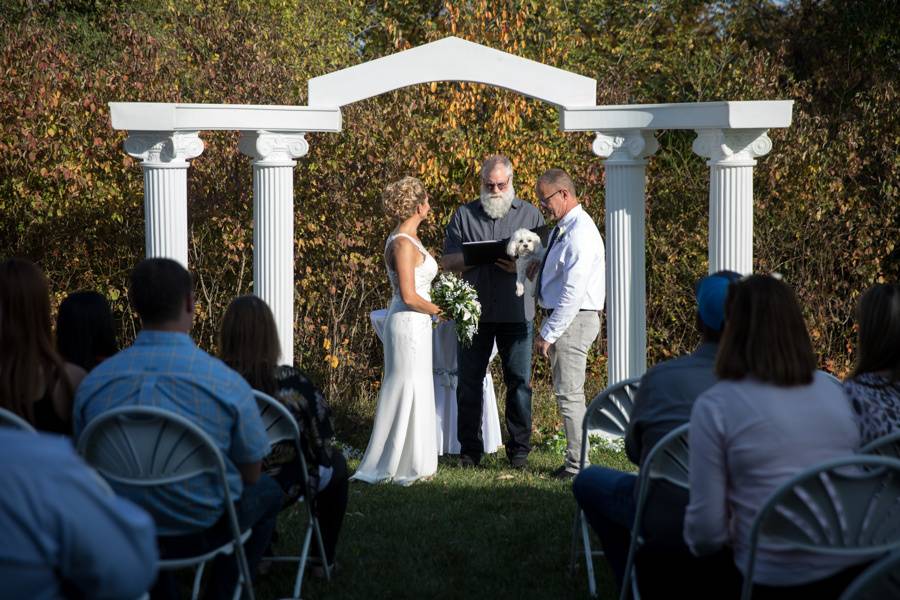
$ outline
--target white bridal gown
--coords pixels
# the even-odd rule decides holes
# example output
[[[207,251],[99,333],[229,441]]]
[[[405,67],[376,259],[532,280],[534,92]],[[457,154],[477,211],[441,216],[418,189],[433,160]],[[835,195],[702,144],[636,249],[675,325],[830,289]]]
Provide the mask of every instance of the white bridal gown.
[[[433,475],[437,469],[436,419],[432,370],[432,320],[430,316],[411,309],[401,300],[397,273],[388,266],[387,270],[393,293],[384,331],[384,374],[374,420],[374,425],[367,449],[358,469],[352,478],[371,483],[388,480],[407,486],[420,478]],[[385,250],[386,257],[394,240],[401,236],[410,240],[424,256],[424,262],[415,268],[415,288],[420,297],[430,299],[431,283],[438,271],[436,261],[417,240],[404,234],[394,234],[387,239]]]

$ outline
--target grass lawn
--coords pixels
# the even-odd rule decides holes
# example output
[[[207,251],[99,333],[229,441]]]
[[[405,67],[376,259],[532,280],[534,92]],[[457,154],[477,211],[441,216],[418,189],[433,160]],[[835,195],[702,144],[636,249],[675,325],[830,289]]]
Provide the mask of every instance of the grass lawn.
[[[569,575],[570,544],[575,505],[570,483],[551,479],[548,474],[563,462],[559,450],[543,449],[531,453],[529,469],[521,473],[510,469],[503,453],[486,457],[479,469],[459,469],[455,457],[442,457],[435,478],[406,487],[351,482],[349,506],[338,550],[339,574],[329,583],[307,576],[303,586],[303,598],[588,598],[587,582],[582,561],[574,576]],[[257,583],[257,596],[263,600],[287,597],[292,589],[293,566],[280,564]],[[295,547],[306,526],[304,512],[294,509],[279,519],[280,542],[278,552],[296,552]],[[592,462],[625,469],[630,467],[623,452],[605,448],[592,450]],[[595,561],[601,598],[614,598],[611,575],[602,560]]]

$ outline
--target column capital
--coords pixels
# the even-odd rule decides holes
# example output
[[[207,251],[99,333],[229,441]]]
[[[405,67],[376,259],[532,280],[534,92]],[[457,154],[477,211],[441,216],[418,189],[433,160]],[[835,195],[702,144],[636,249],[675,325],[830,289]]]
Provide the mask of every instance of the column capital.
[[[772,149],[772,141],[767,135],[767,129],[698,129],[692,148],[696,154],[710,159],[709,164],[716,164],[740,166],[752,166],[756,164],[755,158],[765,155]]]
[[[305,132],[271,132],[259,130],[261,131],[246,131],[242,133],[239,144],[239,148],[242,153],[253,158],[255,165],[270,166],[292,166],[296,164],[293,159],[300,158],[308,153],[309,145],[305,138]]]
[[[197,157],[203,152],[205,146],[197,131],[135,131],[130,133],[124,144],[124,150],[131,157],[141,159],[144,164],[161,167],[184,167],[188,165],[187,160]]]
[[[597,131],[595,139],[592,145],[593,152],[600,157],[606,158],[608,163],[643,163],[645,158],[654,154],[659,147],[653,131],[649,130],[636,130],[629,130],[610,132]]]

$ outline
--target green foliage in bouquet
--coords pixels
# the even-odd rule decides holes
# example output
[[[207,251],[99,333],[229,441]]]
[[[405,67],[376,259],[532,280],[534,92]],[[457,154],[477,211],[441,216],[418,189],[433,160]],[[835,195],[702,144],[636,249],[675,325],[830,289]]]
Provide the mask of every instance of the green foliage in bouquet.
[[[437,279],[432,288],[432,301],[440,307],[445,317],[454,320],[456,329],[458,341],[465,347],[470,346],[473,336],[478,330],[478,324],[481,314],[481,306],[475,289],[466,281],[451,273],[443,273]]]

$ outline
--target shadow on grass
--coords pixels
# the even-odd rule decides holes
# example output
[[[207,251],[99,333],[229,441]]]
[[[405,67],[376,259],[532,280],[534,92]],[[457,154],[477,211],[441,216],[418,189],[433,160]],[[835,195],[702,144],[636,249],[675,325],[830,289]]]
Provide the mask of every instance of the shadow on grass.
[[[511,471],[502,457],[488,457],[480,469],[459,469],[453,459],[443,458],[434,479],[405,488],[389,484],[371,485],[355,482],[351,484],[349,505],[338,553],[340,572],[331,583],[310,579],[304,582],[304,598],[567,598],[588,597],[583,563],[572,577],[569,573],[570,542],[575,505],[570,483],[553,480],[548,475],[560,459],[554,453],[534,452],[527,471]],[[283,598],[291,590],[293,571],[281,565],[257,585],[259,598]],[[282,517],[278,526],[283,537],[278,550],[291,552],[306,527],[302,512],[294,511]],[[609,574],[602,561],[596,561],[601,597],[613,597]]]

